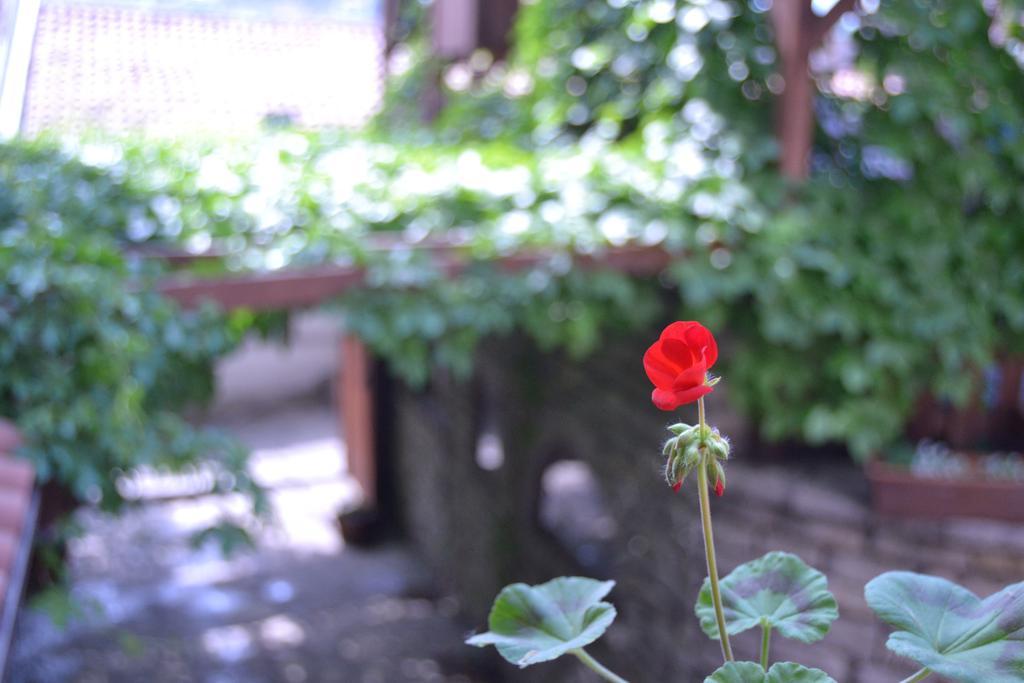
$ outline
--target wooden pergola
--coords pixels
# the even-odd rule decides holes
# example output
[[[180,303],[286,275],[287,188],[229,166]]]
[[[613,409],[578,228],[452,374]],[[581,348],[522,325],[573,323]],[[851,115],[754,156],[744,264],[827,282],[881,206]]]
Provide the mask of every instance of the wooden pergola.
[[[778,100],[776,128],[781,150],[780,173],[794,181],[806,179],[814,131],[813,86],[809,69],[809,57],[844,13],[855,10],[858,0],[840,0],[823,16],[814,14],[810,0],[774,0],[771,12],[786,85]],[[161,292],[188,308],[209,301],[226,310],[246,308],[258,311],[300,309],[314,306],[365,284],[366,271],[358,266],[331,265],[301,270],[229,276],[212,279],[172,278],[161,284]],[[352,473],[363,488],[365,504],[372,509],[377,503],[378,486],[372,389],[374,363],[360,339],[344,334],[339,343],[340,359],[336,385],[338,419],[345,436]],[[481,46],[501,58],[508,52],[508,37],[518,5],[517,0],[437,0],[432,7],[431,43],[436,54],[446,60],[463,58]],[[660,247],[622,247],[606,251],[599,256],[575,254],[575,266],[582,268],[608,268],[639,275],[657,275],[673,258]],[[429,253],[441,273],[454,278],[471,262],[454,245],[437,242],[414,247]],[[519,253],[497,260],[497,267],[510,271],[523,270],[547,258],[543,253]],[[399,0],[388,0],[385,6],[386,22],[394,21]],[[383,240],[376,248],[383,250],[406,245]]]
[[[780,171],[784,177],[799,182],[807,178],[814,133],[814,87],[809,66],[811,53],[820,46],[841,15],[858,9],[858,0],[839,0],[823,15],[814,14],[811,0],[774,0],[771,9],[771,18],[780,59],[784,87],[778,98],[776,112],[776,134],[780,148]],[[504,59],[510,50],[509,35],[514,23],[518,0],[436,0],[432,6],[430,31],[432,51],[443,61],[463,60],[478,48],[488,49],[498,60]],[[421,105],[426,118],[433,118],[443,105],[443,98],[439,87],[428,90]],[[386,21],[390,27],[397,15],[399,0],[389,0],[386,4]]]
[[[813,13],[809,0],[774,0],[771,11],[772,22],[775,29],[775,39],[782,62],[782,74],[785,86],[777,101],[776,132],[780,147],[780,171],[784,177],[800,182],[807,177],[815,127],[814,110],[814,88],[809,65],[811,52],[821,45],[826,36],[842,15],[856,9],[859,0],[839,0],[823,17]]]
[[[160,284],[159,291],[187,309],[211,302],[223,310],[246,309],[255,311],[296,310],[313,307],[366,284],[366,269],[358,266],[338,265],[290,271],[233,275],[213,278],[171,277]],[[361,340],[350,334],[342,333],[339,342],[339,360],[335,383],[336,411],[341,432],[344,436],[350,469],[363,491],[364,507],[371,511],[377,508],[380,489],[374,407],[375,365],[371,354]],[[585,270],[609,269],[638,276],[654,276],[662,272],[676,256],[658,246],[622,246],[596,254],[573,254],[573,266]],[[430,257],[439,271],[448,277],[456,277],[474,262],[453,245],[436,242],[421,247]],[[535,252],[519,252],[492,262],[502,270],[513,274],[541,264],[550,258],[550,254]],[[394,242],[382,242],[382,248],[393,248],[399,245]]]

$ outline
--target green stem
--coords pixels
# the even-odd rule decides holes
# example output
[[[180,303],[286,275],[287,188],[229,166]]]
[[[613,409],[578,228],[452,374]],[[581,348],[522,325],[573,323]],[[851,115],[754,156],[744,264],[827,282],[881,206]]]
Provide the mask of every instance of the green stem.
[[[725,662],[733,661],[733,656],[726,627],[720,591],[711,517],[707,470],[707,464],[703,456],[697,468],[698,472],[698,489],[708,574],[717,624],[720,636],[720,642],[723,658]],[[699,398],[698,403],[701,439],[703,443],[706,426],[703,398]]]
[[[703,445],[705,438],[706,421],[705,414],[705,407],[703,397],[698,399],[699,432],[700,440]]]
[[[605,667],[591,656],[582,648],[569,651],[578,658],[589,668],[594,671],[604,679],[613,683],[628,683],[626,680],[620,677]]]
[[[925,667],[909,677],[900,682],[903,683],[915,683],[924,679],[929,676],[932,672],[929,668]]]
[[[762,619],[761,624],[762,633],[761,648],[761,654],[760,663],[762,668],[766,671],[768,670],[770,641],[772,628],[766,621],[765,619]]]

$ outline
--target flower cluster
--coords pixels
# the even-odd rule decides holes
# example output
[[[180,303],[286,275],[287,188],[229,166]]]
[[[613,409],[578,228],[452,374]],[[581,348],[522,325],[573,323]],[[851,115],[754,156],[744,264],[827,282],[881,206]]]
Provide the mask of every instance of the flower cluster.
[[[726,481],[725,474],[722,462],[728,459],[731,448],[726,437],[722,436],[717,428],[706,427],[677,423],[668,428],[675,436],[668,438],[662,453],[667,456],[665,475],[667,483],[678,492],[686,478],[696,467],[703,466],[707,468],[708,481],[713,483],[715,492],[719,496],[723,495]]]

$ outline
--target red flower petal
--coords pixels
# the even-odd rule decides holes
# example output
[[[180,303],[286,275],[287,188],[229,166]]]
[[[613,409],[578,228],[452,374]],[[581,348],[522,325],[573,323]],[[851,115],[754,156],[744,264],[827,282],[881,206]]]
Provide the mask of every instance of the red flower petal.
[[[703,396],[712,392],[713,388],[706,385],[701,385],[684,390],[667,390],[655,388],[652,393],[652,402],[658,409],[666,411],[671,411],[676,409],[680,406],[694,402]]]
[[[704,328],[701,324],[695,321],[677,321],[667,326],[662,332],[659,338],[663,340],[671,338],[685,340],[688,332],[696,327]]]
[[[707,369],[711,368],[717,360],[718,354],[717,344],[713,336],[708,329],[696,322],[695,325],[686,330],[685,340],[691,347],[698,351],[698,356],[703,357]]]
[[[661,341],[652,345],[644,355],[643,362],[646,373],[651,382],[656,386],[667,389],[671,387],[680,370],[678,366],[666,358],[661,348]]]
[[[683,390],[673,391],[676,407],[697,401],[700,398],[712,392],[713,388],[706,385],[700,385]]]
[[[706,377],[706,371],[702,362],[689,368],[677,375],[672,384],[672,389],[676,391],[690,389],[704,384]]]
[[[666,359],[673,363],[682,370],[688,368],[702,359],[702,355],[701,351],[688,344],[684,340],[672,338],[659,341],[662,353]]]
[[[652,403],[659,409],[665,411],[670,411],[674,410],[684,403],[677,401],[675,392],[658,388],[655,388],[652,393]]]
[[[707,370],[716,362],[718,355],[717,343],[709,330],[696,321],[678,321],[667,326],[662,332],[658,340],[645,352],[643,360],[646,374],[656,388],[652,395],[653,404],[661,410],[673,410],[682,405],[693,402],[712,391],[711,387],[706,386]]]
[[[722,481],[718,481],[715,485],[715,492],[718,497],[721,497],[724,493],[725,488]]]

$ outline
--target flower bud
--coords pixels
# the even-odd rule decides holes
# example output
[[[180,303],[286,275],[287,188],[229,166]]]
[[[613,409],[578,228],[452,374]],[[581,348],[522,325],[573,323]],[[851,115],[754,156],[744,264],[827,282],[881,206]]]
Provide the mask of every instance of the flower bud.
[[[701,460],[700,443],[695,440],[686,446],[684,451],[682,452],[681,457],[688,472],[689,471],[698,466]]]
[[[665,468],[665,475],[666,481],[675,492],[679,491],[689,471],[685,466],[682,455],[674,452],[668,459]]]
[[[683,423],[677,423],[669,426],[668,428],[674,435],[679,436],[685,431],[691,429],[690,425]]]
[[[726,478],[723,466],[721,464],[718,460],[713,460],[714,471],[711,479],[714,483],[714,489],[717,496],[722,496],[725,490]]]
[[[730,452],[730,446],[728,440],[719,433],[717,429],[714,429],[706,442],[707,448],[710,455],[716,460],[727,460]]]
[[[686,477],[696,468],[702,466],[707,468],[709,481],[714,482],[717,490],[720,482],[724,491],[724,471],[719,462],[728,459],[730,449],[728,441],[717,429],[706,426],[702,430],[700,426],[677,423],[668,427],[674,436],[670,437],[663,446],[663,454],[667,459],[665,467],[665,477],[667,482],[674,490],[678,491]]]

